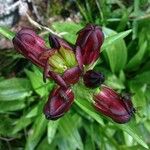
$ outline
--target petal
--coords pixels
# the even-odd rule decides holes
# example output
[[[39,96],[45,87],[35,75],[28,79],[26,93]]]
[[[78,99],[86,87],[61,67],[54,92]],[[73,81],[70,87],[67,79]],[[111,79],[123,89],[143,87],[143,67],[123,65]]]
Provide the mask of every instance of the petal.
[[[82,72],[81,71],[79,68],[80,67],[76,67],[69,69],[64,72],[63,78],[67,84],[73,84],[77,83],[79,79]]]
[[[83,70],[83,60],[81,52],[81,49],[78,45],[76,48],[76,58],[80,69]]]

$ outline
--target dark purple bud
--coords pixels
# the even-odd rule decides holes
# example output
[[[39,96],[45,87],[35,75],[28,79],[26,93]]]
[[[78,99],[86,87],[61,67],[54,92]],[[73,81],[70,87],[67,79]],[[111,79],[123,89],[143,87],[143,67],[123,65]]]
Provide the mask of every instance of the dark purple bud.
[[[44,107],[44,113],[47,119],[51,120],[55,120],[63,116],[70,108],[74,100],[74,95],[71,89],[70,88],[66,89],[65,89],[61,87],[55,89],[54,90],[50,95],[48,100]]]
[[[40,61],[39,58],[40,54],[48,50],[46,49],[48,48],[46,48],[44,40],[35,33],[32,29],[26,28],[22,28],[16,35],[13,39],[13,42],[15,49],[35,64],[41,67],[44,67],[45,61]]]
[[[61,47],[64,47],[62,48],[73,50],[73,45],[69,43],[63,39],[57,36],[58,35],[50,34],[49,37],[49,41],[51,48],[58,49]]]
[[[90,88],[95,88],[99,86],[103,83],[105,79],[103,74],[98,72],[92,71],[94,70],[90,70],[88,71],[84,74],[83,79],[85,85]]]
[[[102,86],[101,92],[97,94],[94,95],[94,101],[95,101],[94,105],[97,110],[104,115],[108,116],[109,117],[115,121],[115,122],[120,123],[125,123],[129,121],[133,115],[135,111],[131,100],[126,100],[119,94],[110,88],[105,86]]]
[[[78,82],[79,79],[82,72],[81,71],[78,66],[73,68],[72,68],[65,71],[63,77],[64,81],[68,84],[71,85],[69,84],[74,84]]]
[[[100,48],[103,42],[104,38],[103,31],[102,33],[101,27],[94,25],[90,24],[85,27],[86,28],[81,29],[78,33],[78,37],[76,42],[76,46],[79,46],[81,49],[82,56],[83,60],[83,64],[86,65],[92,64],[98,59],[100,52]]]

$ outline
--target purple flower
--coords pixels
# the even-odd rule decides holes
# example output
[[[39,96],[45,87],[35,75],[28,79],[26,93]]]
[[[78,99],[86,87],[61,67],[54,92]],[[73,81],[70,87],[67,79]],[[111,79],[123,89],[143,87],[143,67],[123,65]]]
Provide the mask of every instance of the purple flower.
[[[41,60],[47,60],[47,63],[45,69],[45,76],[47,76],[56,73],[54,74],[58,74],[56,75],[53,76],[58,76],[59,74],[59,79],[61,74],[62,79],[66,82],[66,85],[74,84],[78,81],[81,74],[81,70],[78,65],[78,63],[76,59],[74,50],[73,46],[61,38],[55,35],[51,34],[49,37],[49,40],[51,48],[52,48],[51,51],[46,51],[48,52],[42,53],[42,55],[40,57]],[[62,84],[57,83],[62,86]],[[51,73],[52,72],[54,73]]]
[[[44,113],[47,119],[51,120],[55,120],[63,116],[70,108],[74,100],[74,95],[71,89],[70,88],[66,89],[65,89],[61,87],[55,89],[54,90],[50,95],[48,100],[44,107]]]
[[[99,86],[103,83],[105,79],[103,74],[95,71],[94,70],[90,70],[86,72],[83,76],[83,80],[85,85],[90,88],[95,88]]]
[[[76,83],[79,79],[81,72],[81,70],[79,69],[74,50],[71,44],[70,44],[64,40],[53,34],[49,36],[49,40],[50,42],[51,48],[47,48],[43,39],[36,34],[33,30],[26,28],[22,28],[16,35],[13,39],[13,43],[16,50],[26,57],[28,59],[38,66],[43,68],[44,70],[43,76],[44,82],[47,78],[51,78],[56,81],[55,82],[61,86],[66,88],[71,84],[72,84]],[[72,78],[69,77],[71,76]]]
[[[125,99],[119,94],[110,88],[105,86],[102,86],[101,91],[97,94],[94,95],[94,105],[97,110],[98,111],[104,115],[108,116],[109,117],[115,121],[115,122],[120,123],[125,123],[129,121],[133,115],[135,111],[135,108],[134,110],[132,102],[131,100],[127,100]]]
[[[94,63],[99,57],[100,52],[100,48],[103,42],[104,38],[103,32],[102,31],[100,27],[95,25],[90,24],[85,27],[86,28],[81,29],[78,33],[78,37],[76,41],[76,46],[77,46],[76,50],[76,54],[78,62],[83,63],[85,65],[90,65]]]

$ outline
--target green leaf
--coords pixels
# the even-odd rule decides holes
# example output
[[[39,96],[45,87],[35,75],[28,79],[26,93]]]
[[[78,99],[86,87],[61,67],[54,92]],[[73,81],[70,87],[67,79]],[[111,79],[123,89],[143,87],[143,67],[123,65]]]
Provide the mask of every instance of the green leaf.
[[[120,80],[122,79],[116,78],[118,77],[114,74],[107,74],[107,78],[105,82],[106,85],[112,87],[114,89],[121,89],[119,90],[125,89],[124,83]]]
[[[12,128],[14,127],[14,123],[15,119],[12,119],[5,115],[0,115],[0,135],[6,137],[10,137],[15,135],[12,133]]]
[[[144,84],[150,84],[150,71],[146,71],[144,72],[143,72],[139,74],[137,74],[137,76],[132,80],[135,82],[141,83]]]
[[[31,95],[31,85],[29,80],[21,78],[13,78],[5,80],[4,80],[0,82],[0,100],[3,101],[7,101],[16,100],[25,99],[23,98],[27,97]]]
[[[18,120],[14,123],[15,125],[15,127],[13,129],[13,133],[16,133],[25,128],[29,125],[34,121],[33,118],[34,117],[37,115],[38,110],[38,106],[34,107],[33,109],[33,107],[24,115]]]
[[[76,99],[75,102],[77,105],[79,107],[91,117],[97,121],[100,125],[104,126],[103,120],[102,119],[98,113],[96,112],[91,103],[86,100],[82,99]]]
[[[63,37],[68,41],[74,44],[76,40],[77,35],[75,34],[83,27],[79,24],[78,24],[71,22],[73,23],[67,22],[60,22],[62,23],[58,22],[54,22],[56,23],[53,23],[52,27],[58,32],[60,32],[64,33]]]
[[[73,119],[73,117],[67,114],[68,115],[66,115],[60,120],[59,124],[59,128],[58,128],[60,133],[65,141],[70,145],[71,149],[71,150],[75,150],[78,149],[83,150],[83,145],[78,129],[76,125],[77,120]]]
[[[0,34],[9,39],[10,40],[12,40],[15,35],[15,33],[10,30],[9,29],[9,28],[2,26],[0,26]]]
[[[103,28],[104,35],[105,33],[106,35],[106,39],[105,37],[104,42],[102,46],[101,51],[105,50],[107,47],[117,42],[119,42],[117,41],[124,38],[132,32],[132,30],[131,29],[123,32],[118,33],[114,32],[107,28]]]
[[[40,143],[36,149],[37,150],[56,150],[57,149],[55,145],[55,143],[49,144],[47,140],[47,137],[45,137],[42,141],[41,143],[40,141]]]
[[[140,47],[139,51],[132,57],[134,58],[131,58],[131,59],[128,63],[126,67],[126,69],[130,70],[131,69],[136,67],[137,68],[141,63],[143,58],[146,51],[147,45],[147,41],[145,41]]]
[[[19,110],[24,108],[25,106],[25,102],[23,101],[17,100],[13,100],[15,101],[0,101],[0,113],[5,113],[6,112]]]
[[[43,82],[43,77],[42,73],[38,69],[34,67],[34,72],[30,71],[26,69],[25,71],[27,75],[31,82],[32,86],[36,93],[42,97],[45,95],[46,95],[49,93],[49,89],[50,85],[52,89],[53,85],[52,82],[48,84]]]
[[[55,132],[56,133],[59,121],[58,120],[56,121],[49,121],[48,124],[48,129],[47,127],[48,131],[47,133],[48,135],[47,134],[48,142],[50,145],[55,136]]]
[[[104,34],[105,32],[106,37],[109,36],[111,37],[107,42],[107,37],[106,39],[107,47],[106,45],[105,47],[106,43],[105,45],[104,43],[104,47],[101,49],[104,49],[105,48],[104,55],[108,61],[111,69],[113,73],[117,73],[124,69],[127,59],[127,49],[125,43],[123,39],[123,37],[127,36],[131,31],[131,30],[124,32],[119,34],[119,36],[117,36],[118,34],[114,31],[110,29],[106,28],[103,28]],[[110,36],[116,36],[112,38],[113,37]]]
[[[30,133],[27,139],[27,144],[26,142],[25,150],[34,150],[37,145],[41,139],[41,138],[43,135],[46,129],[47,125],[47,120],[46,120],[44,115],[42,114],[36,119],[35,123],[31,129]]]
[[[146,144],[142,136],[142,132],[141,134],[140,132],[137,128],[136,126],[138,125],[134,124],[136,123],[132,121],[127,124],[121,125],[117,125],[119,128],[126,132],[133,137],[134,140],[147,149],[149,149],[148,145]]]

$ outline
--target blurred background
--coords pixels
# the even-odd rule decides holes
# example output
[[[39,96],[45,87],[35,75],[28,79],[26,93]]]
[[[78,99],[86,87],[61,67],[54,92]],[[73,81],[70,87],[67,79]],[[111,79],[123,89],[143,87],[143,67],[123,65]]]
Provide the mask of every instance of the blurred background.
[[[150,56],[150,0],[21,0],[0,0],[0,150],[55,150],[133,150],[146,150],[150,145]],[[69,112],[63,117],[56,121],[47,121],[42,113],[44,104],[46,101],[49,93],[54,86],[54,81],[49,81],[43,84],[42,77],[42,73],[39,69],[26,59],[17,53],[14,49],[11,40],[12,34],[18,31],[24,26],[28,26],[36,30],[39,35],[45,38],[46,42],[49,32],[53,32],[58,34],[70,42],[74,44],[76,40],[76,32],[89,23],[93,23],[101,26],[106,37],[100,58],[94,69],[98,71],[103,72],[106,78],[105,84],[120,92],[127,92],[132,93],[132,101],[137,111],[131,122],[123,125],[116,124],[100,114],[91,108],[89,103],[77,99]],[[86,97],[86,93],[82,94]]]

